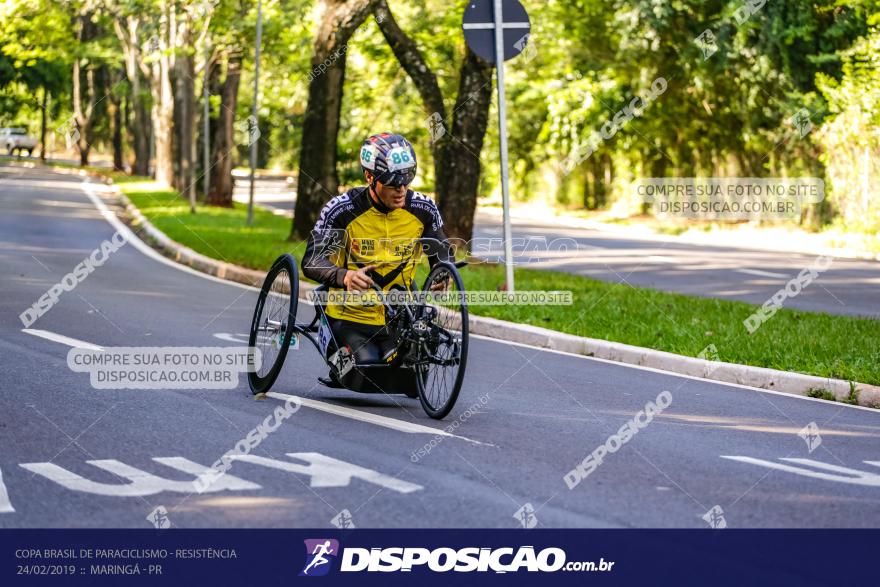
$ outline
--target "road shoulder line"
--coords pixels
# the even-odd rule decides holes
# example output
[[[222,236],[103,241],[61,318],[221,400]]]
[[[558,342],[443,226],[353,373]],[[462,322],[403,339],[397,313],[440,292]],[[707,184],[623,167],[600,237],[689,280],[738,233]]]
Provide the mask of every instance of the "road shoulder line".
[[[445,430],[407,421],[380,415],[339,405],[294,395],[269,391],[265,396],[284,401],[293,401],[301,404],[305,407],[321,411],[335,415],[373,424],[406,433],[428,434],[440,437],[454,438],[481,445],[493,445],[450,433]]]

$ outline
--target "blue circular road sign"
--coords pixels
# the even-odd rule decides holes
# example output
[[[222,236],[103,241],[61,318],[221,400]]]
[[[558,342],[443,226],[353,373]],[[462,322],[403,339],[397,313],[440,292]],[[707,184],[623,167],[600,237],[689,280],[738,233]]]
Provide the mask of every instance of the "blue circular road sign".
[[[496,62],[494,0],[472,0],[465,10],[462,25],[466,42],[472,51],[483,59],[491,63]],[[525,9],[518,0],[501,0],[502,9],[501,14],[503,21],[503,57],[505,61],[514,57],[523,51],[527,44],[530,31],[530,22]]]

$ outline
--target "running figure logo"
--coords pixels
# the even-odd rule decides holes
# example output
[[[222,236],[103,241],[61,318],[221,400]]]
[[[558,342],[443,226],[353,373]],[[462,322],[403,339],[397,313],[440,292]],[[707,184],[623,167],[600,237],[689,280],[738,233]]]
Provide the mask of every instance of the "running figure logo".
[[[306,564],[299,576],[321,576],[325,575],[329,572],[331,560],[338,556],[339,548],[339,544],[337,540],[333,539],[305,539],[305,543],[307,556],[306,560]]]

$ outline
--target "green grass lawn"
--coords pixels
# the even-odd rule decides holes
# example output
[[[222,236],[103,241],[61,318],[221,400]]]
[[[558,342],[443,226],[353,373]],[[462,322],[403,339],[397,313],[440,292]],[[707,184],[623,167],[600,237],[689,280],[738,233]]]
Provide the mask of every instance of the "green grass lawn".
[[[249,228],[246,224],[246,206],[235,202],[233,209],[201,205],[195,214],[190,214],[189,203],[170,190],[156,190],[156,184],[149,180],[120,177],[114,179],[116,184],[154,225],[173,240],[208,256],[254,269],[267,270],[280,254],[289,252],[301,259],[305,247],[304,242],[291,242],[287,240],[291,227],[291,220],[255,207],[253,224]]]
[[[572,290],[574,303],[570,306],[474,306],[471,313],[540,326],[568,333],[640,346],[696,357],[707,345],[714,344],[722,361],[786,370],[880,385],[880,321],[783,309],[751,336],[741,322],[757,307],[743,302],[700,298],[604,282],[565,273],[521,268],[516,269],[517,290]],[[116,183],[153,224],[174,240],[208,256],[264,271],[280,253],[289,252],[300,260],[305,244],[287,241],[291,226],[290,220],[256,208],[253,227],[245,226],[246,208],[240,204],[230,209],[201,206],[196,214],[190,214],[188,204],[173,191],[158,190],[149,180],[116,176]],[[467,290],[495,290],[504,280],[504,266],[487,264],[467,266],[462,272]]]

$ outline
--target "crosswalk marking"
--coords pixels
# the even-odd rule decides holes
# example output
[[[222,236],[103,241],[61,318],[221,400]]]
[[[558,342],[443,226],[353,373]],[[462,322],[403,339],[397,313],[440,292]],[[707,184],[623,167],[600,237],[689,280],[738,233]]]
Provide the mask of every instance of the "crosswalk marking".
[[[5,483],[3,482],[2,471],[0,469],[0,513],[11,513],[16,512],[12,505],[9,499],[8,494]]]
[[[310,487],[342,487],[349,486],[353,477],[401,493],[408,493],[422,489],[422,486],[380,473],[374,470],[366,468],[325,456],[319,453],[310,452],[308,453],[286,453],[289,458],[307,462],[305,464],[293,463],[255,455],[234,455],[233,459],[290,472],[310,476]]]
[[[787,463],[781,463],[745,456],[721,456],[723,458],[787,472],[817,479],[865,486],[880,487],[880,474],[873,471],[865,471],[821,462],[810,459],[798,458],[779,458]],[[872,466],[880,467],[880,461],[863,461]]]
[[[92,481],[53,463],[29,463],[19,464],[23,468],[44,477],[68,489],[97,495],[125,497],[154,495],[166,491],[189,494],[196,492],[194,481],[176,481],[155,475],[113,459],[91,460],[86,462],[129,481],[129,483],[104,483]],[[205,492],[249,490],[261,489],[261,486],[228,474],[217,477]],[[211,473],[211,469],[182,457],[152,458],[161,464],[195,476]]]

